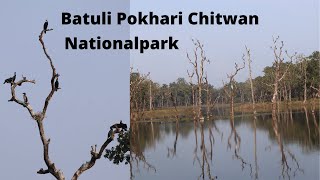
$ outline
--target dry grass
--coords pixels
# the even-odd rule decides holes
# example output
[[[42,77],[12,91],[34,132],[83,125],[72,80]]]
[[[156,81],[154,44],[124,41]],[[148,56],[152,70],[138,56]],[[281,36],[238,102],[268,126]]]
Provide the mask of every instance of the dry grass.
[[[176,115],[176,113],[175,108],[170,108],[157,109],[150,111],[146,111],[144,117],[146,119],[165,119],[170,120],[175,119]],[[303,101],[292,101],[292,103],[288,103],[282,102],[280,104],[280,110],[285,110],[285,109],[289,108],[293,110],[297,110],[302,109],[305,105],[308,109],[314,107],[315,109],[319,109],[319,99],[312,99],[314,100],[309,100],[304,106]],[[177,107],[178,115],[181,120],[192,119],[193,115],[193,111],[191,106],[187,107],[183,106],[179,107]],[[235,103],[235,112],[239,112],[250,113],[252,112],[252,104],[248,103],[242,104],[241,103],[237,103],[236,105]],[[271,102],[266,102],[268,103],[257,103],[256,105],[256,109],[258,113],[264,113],[271,112],[272,108],[272,106]],[[229,108],[229,104],[219,104],[214,108]]]

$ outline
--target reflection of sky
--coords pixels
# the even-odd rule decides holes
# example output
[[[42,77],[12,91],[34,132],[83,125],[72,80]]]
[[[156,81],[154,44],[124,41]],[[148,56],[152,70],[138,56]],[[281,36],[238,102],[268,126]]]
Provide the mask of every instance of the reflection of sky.
[[[196,11],[211,12],[229,14],[257,14],[259,17],[259,26],[196,26],[188,25],[185,21],[183,26],[170,26],[166,25],[160,26],[132,26],[129,34],[133,37],[137,35],[141,38],[150,39],[166,39],[169,35],[180,40],[179,43],[180,50],[168,51],[148,51],[142,55],[137,51],[132,51],[131,64],[143,72],[151,72],[151,78],[160,83],[166,83],[174,81],[179,77],[183,77],[187,78],[187,69],[190,68],[186,56],[186,51],[191,52],[193,47],[192,46],[191,38],[198,38],[205,45],[206,55],[212,61],[208,68],[208,81],[216,86],[221,84],[222,79],[226,79],[226,74],[233,71],[235,62],[241,63],[242,54],[245,50],[244,46],[247,45],[251,50],[253,62],[253,76],[261,75],[262,71],[265,66],[270,66],[274,58],[270,47],[272,43],[272,36],[280,35],[281,39],[285,42],[285,48],[291,53],[297,52],[308,55],[314,51],[319,49],[319,0],[302,1],[298,0],[264,0],[260,1],[250,0],[246,0],[236,1],[232,0],[222,1],[201,1],[187,0],[175,2],[171,0],[152,1],[148,0],[140,0],[131,4],[131,12],[143,11],[144,12],[153,11],[159,14],[176,14],[182,10],[185,16],[191,12]],[[242,81],[246,79],[249,74],[245,71],[239,72],[237,79]],[[183,19],[187,21],[187,17]]]
[[[61,26],[61,12],[65,11],[82,14],[86,12],[99,14],[103,11],[112,10],[129,11],[129,1],[117,1],[117,3],[108,2],[78,1],[73,3],[68,1],[1,1],[0,6],[1,23],[0,34],[1,41],[0,46],[0,77],[1,81],[17,72],[17,77],[21,78],[21,74],[37,81],[36,85],[26,85],[17,88],[17,94],[21,97],[22,92],[26,92],[32,105],[36,111],[41,109],[50,87],[49,81],[51,72],[49,64],[38,41],[38,36],[46,19],[49,21],[49,27],[55,30],[47,33],[44,39],[49,52],[60,76],[61,90],[57,92],[50,103],[44,124],[46,129],[47,136],[51,138],[50,149],[51,158],[58,168],[62,169],[67,179],[71,178],[72,174],[81,164],[90,159],[90,146],[96,144],[101,145],[106,138],[109,126],[121,119],[125,122],[129,123],[129,52],[109,51],[79,51],[71,50],[67,52],[64,48],[64,36],[77,36],[81,38],[95,37],[99,35],[105,38],[116,38],[125,39],[129,38],[129,28],[125,26],[79,26]],[[52,175],[37,175],[36,172],[41,168],[45,168],[42,155],[42,147],[36,125],[31,119],[27,111],[16,104],[6,102],[10,98],[9,85],[0,85],[0,112],[1,116],[0,135],[1,145],[0,152],[1,166],[0,180],[11,179],[15,180],[22,179],[53,179]],[[129,166],[115,166],[109,160],[101,158],[94,167],[82,175],[80,179],[104,179],[108,177],[118,179],[129,179]]]
[[[161,142],[156,141],[155,145],[157,148],[148,147],[145,151],[145,155],[148,162],[156,167],[157,172],[148,172],[142,167],[140,167],[140,174],[136,172],[136,179],[196,179],[200,174],[200,166],[196,161],[193,165],[195,142],[194,130],[190,130],[187,138],[182,138],[180,133],[177,145],[177,156],[171,159],[167,157],[167,148],[173,148],[175,137],[175,132],[165,133],[162,127],[159,132],[163,137]],[[242,172],[240,162],[233,157],[233,150],[227,150],[227,140],[230,133],[230,126],[229,121],[216,121],[216,124],[223,135],[222,142],[220,134],[212,128],[214,133],[215,141],[213,149],[213,162],[209,161],[211,166],[212,174],[218,176],[218,179],[242,179],[250,179],[250,170],[247,166]],[[259,172],[259,179],[278,179],[278,176],[281,175],[281,156],[279,147],[276,140],[270,140],[269,132],[264,129],[257,129],[257,152]],[[285,146],[293,153],[300,164],[300,167],[305,171],[304,175],[298,172],[296,179],[317,179],[319,170],[319,151],[315,151],[304,153],[302,145],[293,144],[289,144]],[[251,122],[245,121],[236,126],[237,131],[241,137],[241,145],[240,154],[247,162],[251,163],[254,169],[254,136]],[[205,129],[205,136],[206,146],[209,150],[210,143],[208,138],[209,134],[208,129]],[[296,166],[287,155],[288,164],[294,169]],[[200,130],[198,130],[198,146],[200,147]],[[174,131],[175,124],[173,123],[165,126],[172,126]],[[198,155],[201,160],[201,153],[198,147]],[[272,148],[266,148],[270,146]],[[193,124],[193,122],[188,124]]]

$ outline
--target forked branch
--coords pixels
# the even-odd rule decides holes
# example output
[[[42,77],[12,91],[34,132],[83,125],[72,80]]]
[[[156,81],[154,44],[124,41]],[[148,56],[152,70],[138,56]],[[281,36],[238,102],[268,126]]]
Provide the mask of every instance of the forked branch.
[[[44,33],[45,35],[45,30],[42,30],[39,36],[39,40],[41,44],[45,54],[49,61],[53,72],[51,80],[51,83],[52,89],[45,101],[45,105],[42,112],[40,112],[36,113],[33,109],[29,101],[26,101],[27,97],[25,93],[24,97],[24,101],[19,100],[16,95],[16,91],[15,91],[17,86],[21,86],[24,83],[31,83],[35,84],[35,80],[29,80],[25,77],[22,77],[22,79],[16,82],[14,82],[15,78],[14,79],[11,83],[11,92],[12,98],[8,101],[12,101],[17,103],[26,108],[33,119],[36,120],[38,127],[39,132],[43,147],[43,154],[45,163],[48,169],[44,169],[42,168],[36,173],[41,174],[45,174],[49,173],[53,175],[56,179],[60,180],[64,180],[65,178],[62,172],[56,168],[55,164],[50,160],[49,153],[49,147],[50,139],[47,139],[45,133],[43,125],[43,119],[45,118],[46,110],[51,99],[55,91],[55,82],[58,75],[53,64],[52,60],[48,54],[46,50],[46,48],[43,39]],[[47,29],[46,31],[50,31],[53,29]]]

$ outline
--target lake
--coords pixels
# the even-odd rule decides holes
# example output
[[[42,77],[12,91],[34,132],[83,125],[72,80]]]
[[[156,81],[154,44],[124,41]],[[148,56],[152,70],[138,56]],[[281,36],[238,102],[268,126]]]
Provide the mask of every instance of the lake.
[[[234,123],[228,118],[218,118],[197,123],[192,120],[186,121],[139,122],[131,124],[132,135],[131,144],[131,151],[132,155],[131,160],[131,171],[133,179],[142,180],[151,180],[202,179],[297,179],[319,180],[319,114],[317,110],[314,114],[310,111],[288,111],[278,114],[277,119],[273,119],[271,113],[259,114],[255,120],[251,114],[242,114],[235,116]]]

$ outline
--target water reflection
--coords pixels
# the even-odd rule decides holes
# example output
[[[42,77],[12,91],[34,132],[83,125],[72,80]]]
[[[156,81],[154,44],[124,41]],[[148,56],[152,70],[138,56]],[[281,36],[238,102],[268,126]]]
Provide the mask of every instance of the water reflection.
[[[210,120],[206,120],[202,123],[191,120],[189,121],[155,122],[143,122],[131,124],[132,131],[131,150],[133,156],[132,161],[132,177],[138,179],[240,179],[319,179],[319,128],[318,124],[319,120],[319,113],[316,111],[308,111],[306,108],[301,111],[295,111],[289,110],[279,113],[267,113],[259,115],[255,118],[250,115],[237,116],[233,119]]]

